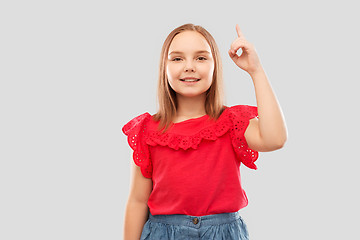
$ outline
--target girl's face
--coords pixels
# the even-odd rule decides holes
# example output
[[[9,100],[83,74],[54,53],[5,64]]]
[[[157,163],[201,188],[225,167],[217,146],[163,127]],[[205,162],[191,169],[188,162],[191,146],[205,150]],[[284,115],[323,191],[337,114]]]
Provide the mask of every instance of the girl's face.
[[[166,64],[166,72],[169,84],[176,93],[188,97],[193,97],[204,93],[208,90],[212,83],[214,68],[214,61],[212,56],[211,49],[205,38],[200,33],[193,31],[185,31],[175,36],[170,45],[169,48]],[[201,79],[196,82],[186,82],[181,80],[187,77]]]

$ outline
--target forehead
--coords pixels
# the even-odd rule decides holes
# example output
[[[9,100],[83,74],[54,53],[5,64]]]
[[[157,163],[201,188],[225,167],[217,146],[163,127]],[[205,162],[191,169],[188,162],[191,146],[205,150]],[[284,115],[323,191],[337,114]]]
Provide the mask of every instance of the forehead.
[[[201,50],[205,50],[211,53],[211,49],[205,38],[199,33],[194,31],[185,31],[176,35],[173,39],[169,47],[169,54],[173,51],[180,51],[185,53],[189,53],[194,52]]]

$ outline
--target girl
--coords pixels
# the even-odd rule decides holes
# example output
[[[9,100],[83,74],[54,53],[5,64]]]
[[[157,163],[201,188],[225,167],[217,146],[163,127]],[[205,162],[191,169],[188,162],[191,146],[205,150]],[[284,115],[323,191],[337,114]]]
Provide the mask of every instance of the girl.
[[[282,148],[287,138],[287,132],[284,119],[279,105],[257,55],[254,46],[246,40],[238,25],[236,25],[237,37],[232,43],[228,52],[229,56],[239,68],[249,73],[255,86],[257,106],[239,105],[228,107],[223,104],[223,88],[222,67],[219,50],[211,34],[202,27],[191,24],[185,24],[173,30],[164,41],[161,54],[158,88],[159,111],[152,116],[147,112],[135,117],[123,126],[122,130],[128,137],[128,142],[133,151],[133,164],[131,188],[125,213],[124,240],[177,239],[250,239],[247,227],[238,210],[248,205],[247,196],[242,188],[239,168],[241,163],[252,169],[258,169],[254,163],[258,157],[258,152],[272,151]],[[238,57],[237,52],[241,47],[242,53]]]

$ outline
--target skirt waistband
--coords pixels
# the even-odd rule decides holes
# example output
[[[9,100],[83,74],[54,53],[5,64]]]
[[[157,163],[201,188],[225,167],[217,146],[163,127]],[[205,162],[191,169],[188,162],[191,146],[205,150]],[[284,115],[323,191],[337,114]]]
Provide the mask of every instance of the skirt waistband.
[[[238,210],[237,212],[225,213],[216,214],[200,216],[193,216],[180,214],[164,215],[152,215],[149,211],[149,217],[150,221],[154,222],[158,222],[166,224],[179,225],[195,227],[206,226],[216,225],[228,223],[235,221],[239,219],[243,220]]]

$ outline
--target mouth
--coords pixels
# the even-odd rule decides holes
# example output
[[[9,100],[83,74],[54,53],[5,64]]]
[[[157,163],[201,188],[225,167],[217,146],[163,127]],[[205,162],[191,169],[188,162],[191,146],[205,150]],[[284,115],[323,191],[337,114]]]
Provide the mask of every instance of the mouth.
[[[197,82],[201,80],[199,79],[180,79],[180,81],[187,82]]]

